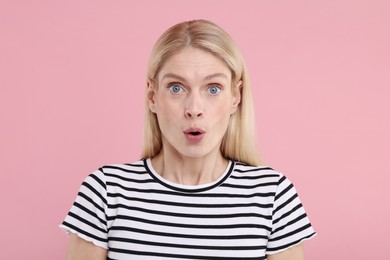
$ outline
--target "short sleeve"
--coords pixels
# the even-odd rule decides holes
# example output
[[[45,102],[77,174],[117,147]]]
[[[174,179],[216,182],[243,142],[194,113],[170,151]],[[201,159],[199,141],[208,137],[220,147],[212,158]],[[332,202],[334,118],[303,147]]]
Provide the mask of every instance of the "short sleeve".
[[[282,174],[279,180],[274,201],[272,219],[272,229],[267,246],[267,254],[274,254],[289,248],[298,244],[304,240],[310,239],[316,235],[316,233],[313,228],[305,211],[295,188],[291,182]]]
[[[66,233],[76,233],[78,236],[103,248],[108,249],[107,226],[107,219],[106,215],[107,205],[107,199],[106,184],[104,179],[104,175],[99,169],[88,176],[84,181],[81,186],[77,196],[68,214],[60,226]]]

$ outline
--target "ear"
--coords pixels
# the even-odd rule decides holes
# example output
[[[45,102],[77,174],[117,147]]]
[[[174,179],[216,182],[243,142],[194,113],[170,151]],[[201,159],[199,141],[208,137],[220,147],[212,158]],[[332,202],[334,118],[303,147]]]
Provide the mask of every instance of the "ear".
[[[237,82],[235,88],[233,90],[232,109],[231,114],[235,113],[237,110],[239,103],[240,105],[241,99],[241,94],[242,84],[242,80],[241,80]]]
[[[146,97],[149,108],[153,113],[156,113],[156,108],[155,95],[156,95],[155,91],[156,91],[154,86],[152,82],[150,81],[148,81],[147,84],[147,92]]]

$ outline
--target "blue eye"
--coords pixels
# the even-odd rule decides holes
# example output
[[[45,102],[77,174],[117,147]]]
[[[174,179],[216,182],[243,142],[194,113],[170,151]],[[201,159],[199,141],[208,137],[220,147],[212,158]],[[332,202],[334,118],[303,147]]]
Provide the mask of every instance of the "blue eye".
[[[213,95],[214,95],[220,92],[221,90],[222,89],[218,86],[214,85],[215,86],[211,86],[208,88],[208,92]]]
[[[169,85],[169,90],[174,93],[176,94],[182,92],[183,90],[183,88],[178,84],[174,84],[170,86]]]

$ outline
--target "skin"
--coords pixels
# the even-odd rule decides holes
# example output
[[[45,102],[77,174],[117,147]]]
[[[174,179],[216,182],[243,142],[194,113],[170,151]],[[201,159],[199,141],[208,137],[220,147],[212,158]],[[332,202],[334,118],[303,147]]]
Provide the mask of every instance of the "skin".
[[[220,150],[221,142],[228,126],[230,115],[236,112],[240,99],[240,91],[232,92],[231,72],[223,62],[214,56],[204,51],[190,47],[187,47],[177,54],[168,59],[162,68],[158,76],[158,87],[150,85],[148,95],[149,107],[157,116],[162,135],[163,149],[152,161],[153,166],[160,175],[171,181],[186,185],[197,185],[213,181],[223,173],[227,165],[227,161],[222,156]],[[206,133],[201,141],[196,143],[188,141],[183,132],[190,127],[202,128]],[[240,87],[241,82],[237,82],[235,86]]]
[[[267,260],[304,260],[304,256],[303,243],[301,243],[297,245],[279,253],[271,255],[267,255]]]
[[[71,234],[69,239],[67,256],[66,259],[69,260],[106,260],[107,258],[107,250],[103,248],[96,246],[92,243],[85,240],[81,238],[75,234]]]
[[[154,168],[161,176],[170,181],[186,185],[197,185],[211,182],[219,178],[226,168],[228,162],[223,157],[220,151],[221,141],[227,129],[230,116],[235,113],[240,102],[240,91],[233,91],[231,86],[238,90],[243,82],[231,82],[232,75],[227,66],[218,58],[202,50],[191,47],[187,47],[168,59],[159,72],[157,87],[148,82],[148,93],[147,97],[150,110],[156,114],[162,134],[163,149],[156,157],[152,158],[152,164]],[[80,238],[76,235],[71,235],[70,239],[67,260],[73,260],[106,259],[108,251]],[[282,252],[268,256],[267,260],[303,260],[303,246],[300,244]],[[182,132],[191,127],[196,127],[206,131],[200,142],[190,142]]]

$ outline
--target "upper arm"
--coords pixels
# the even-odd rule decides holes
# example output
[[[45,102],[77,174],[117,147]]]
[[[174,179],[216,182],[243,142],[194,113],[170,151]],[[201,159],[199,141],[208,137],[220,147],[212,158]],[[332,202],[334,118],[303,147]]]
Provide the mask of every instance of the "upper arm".
[[[286,253],[297,255],[302,250],[302,246],[296,248],[292,245],[297,245],[303,241],[312,238],[316,234],[305,211],[295,188],[291,181],[281,174],[276,190],[272,213],[272,230],[269,236],[266,253],[278,255],[278,252],[283,252],[283,249],[291,248],[291,250],[286,250]],[[302,258],[291,258],[294,259],[304,259]],[[279,260],[284,258],[275,258]]]
[[[267,260],[304,260],[304,254],[303,247],[303,243],[299,243],[299,244],[288,249],[279,253],[274,254],[270,255],[267,255]]]
[[[78,235],[74,234],[70,234],[68,249],[67,254],[67,260],[105,260],[107,257],[107,250],[101,247],[95,245],[91,242],[89,242],[79,237]]]

